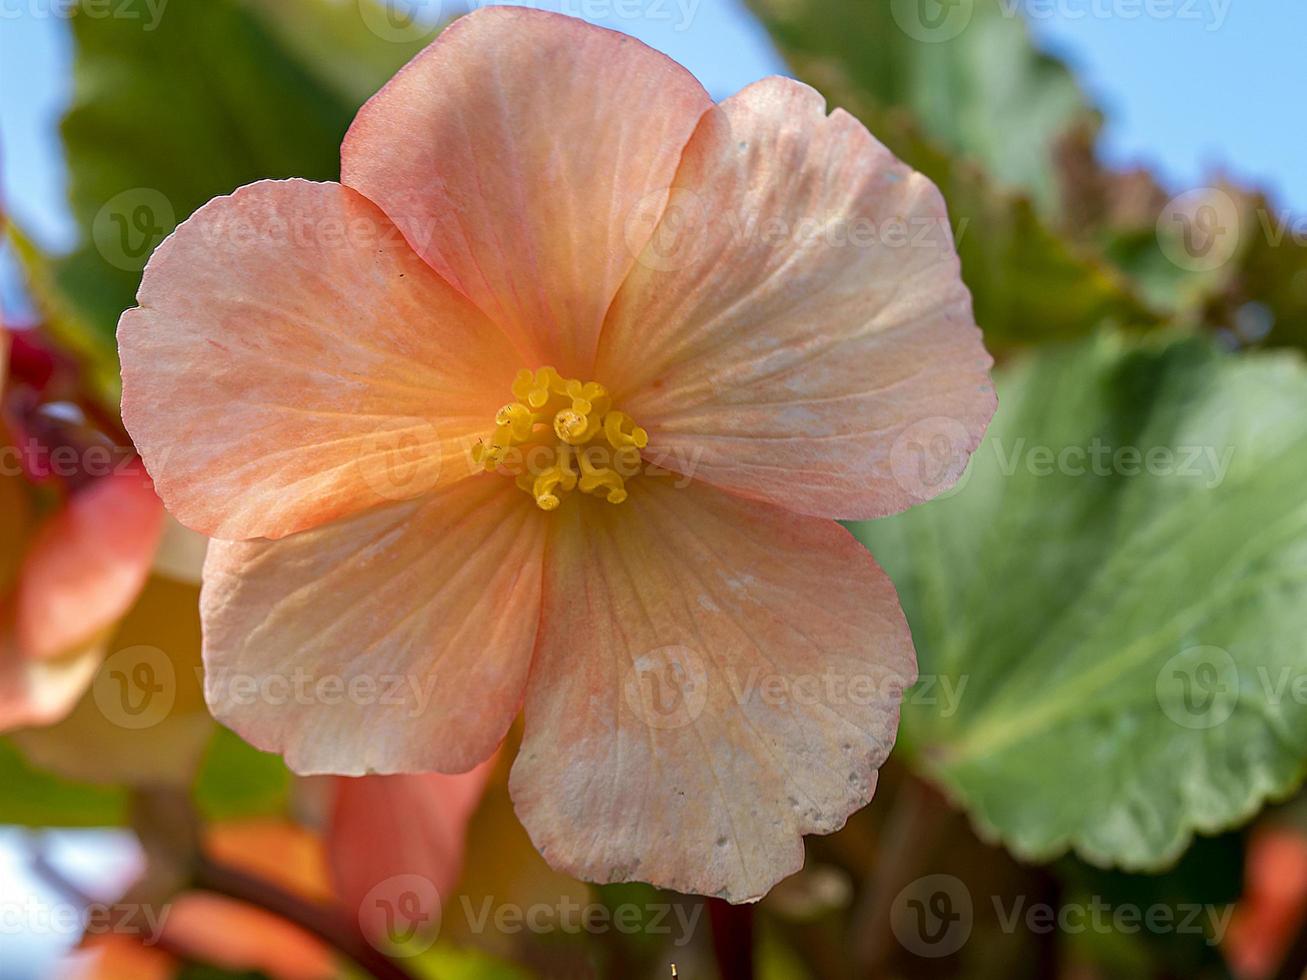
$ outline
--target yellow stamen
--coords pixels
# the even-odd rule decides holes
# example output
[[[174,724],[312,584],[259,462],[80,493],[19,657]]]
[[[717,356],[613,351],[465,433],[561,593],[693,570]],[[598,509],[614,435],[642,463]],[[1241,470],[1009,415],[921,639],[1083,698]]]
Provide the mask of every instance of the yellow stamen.
[[[627,414],[612,409],[612,398],[603,386],[595,382],[564,378],[549,366],[518,372],[511,387],[516,401],[503,406],[495,415],[495,429],[488,440],[473,448],[473,460],[483,471],[500,471],[516,477],[516,486],[531,495],[542,510],[557,510],[565,494],[577,488],[616,504],[627,499],[625,480],[641,470],[640,451],[648,445],[648,434]]]

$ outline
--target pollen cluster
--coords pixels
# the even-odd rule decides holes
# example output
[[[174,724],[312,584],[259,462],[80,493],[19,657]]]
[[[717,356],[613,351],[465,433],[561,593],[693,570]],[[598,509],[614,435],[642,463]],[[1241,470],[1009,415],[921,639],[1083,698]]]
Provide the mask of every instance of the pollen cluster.
[[[648,434],[627,415],[612,408],[612,400],[606,389],[597,382],[563,378],[554,368],[546,366],[533,371],[519,370],[511,388],[515,401],[504,405],[495,415],[495,430],[489,441],[476,445],[472,459],[484,471],[496,471],[514,476],[518,487],[532,496],[539,507],[547,511],[560,507],[562,495],[576,489],[617,504],[627,499],[626,480],[641,469],[641,450],[648,445]]]

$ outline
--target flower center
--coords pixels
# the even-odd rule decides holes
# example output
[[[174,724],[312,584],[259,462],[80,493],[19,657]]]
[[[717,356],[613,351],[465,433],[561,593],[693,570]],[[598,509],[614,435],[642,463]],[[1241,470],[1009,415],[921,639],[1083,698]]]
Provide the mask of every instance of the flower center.
[[[639,472],[641,465],[640,451],[648,445],[648,434],[625,413],[613,409],[608,391],[597,382],[562,378],[553,367],[542,367],[535,371],[519,370],[511,388],[516,401],[503,406],[495,415],[496,429],[489,442],[478,443],[473,452],[473,459],[483,471],[496,471],[515,476],[518,487],[531,495],[542,510],[556,510],[564,493],[577,489],[617,504],[626,500],[625,480]]]

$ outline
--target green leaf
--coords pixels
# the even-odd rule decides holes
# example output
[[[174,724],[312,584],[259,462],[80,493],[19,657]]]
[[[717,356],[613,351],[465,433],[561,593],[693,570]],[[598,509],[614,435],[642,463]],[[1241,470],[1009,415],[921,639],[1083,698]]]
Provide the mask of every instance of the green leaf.
[[[127,796],[125,790],[115,787],[94,786],[63,779],[31,766],[20,751],[7,740],[0,740],[0,824],[48,827],[91,827],[124,825],[126,818]]]
[[[1111,334],[1025,360],[1001,375],[999,413],[957,492],[893,518],[855,526],[855,532],[884,564],[901,591],[925,679],[905,705],[903,739],[917,765],[968,808],[982,832],[1002,839],[1019,857],[1045,859],[1072,847],[1092,863],[1153,870],[1177,858],[1195,831],[1213,832],[1241,823],[1268,798],[1286,794],[1301,781],[1307,756],[1307,657],[1302,649],[1307,613],[1307,374],[1295,353],[1229,355],[1202,339],[1142,343]],[[926,479],[933,463],[927,447],[920,457]]]
[[[1051,162],[1051,143],[1062,130],[1084,131],[1086,110],[1073,104],[1064,70],[1028,48],[1023,22],[998,15],[993,0],[977,0],[972,24],[953,41],[935,44],[914,41],[898,26],[890,3],[869,4],[855,0],[754,0],[754,5],[799,76],[822,91],[830,102],[860,118],[895,154],[936,183],[948,203],[965,279],[973,295],[976,316],[990,348],[1083,336],[1105,322],[1134,327],[1154,324],[1158,318],[1121,273],[1107,263],[1095,247],[1071,243],[1055,233],[1027,196],[1034,193],[1050,212],[1056,175]],[[963,120],[978,92],[985,107],[992,96],[1012,118],[998,121],[991,110]]]
[[[285,814],[294,777],[286,767],[280,756],[255,749],[231,731],[219,726],[203,761],[194,788],[194,796],[200,812],[206,819],[214,821],[246,818],[256,816]]]
[[[875,118],[902,111],[918,121],[927,137],[951,155],[973,159],[1005,187],[1030,193],[1045,215],[1057,210],[1059,189],[1053,153],[1060,139],[1075,128],[1097,124],[1097,114],[1064,64],[1034,48],[1016,0],[820,0],[751,0],[799,76],[839,97],[856,95],[860,108]]]
[[[51,281],[62,303],[91,325],[103,349],[111,351],[118,316],[133,303],[141,271],[151,251],[176,225],[209,200],[259,179],[293,177],[332,181],[339,176],[339,145],[359,105],[413,55],[418,42],[390,43],[369,29],[363,14],[371,0],[342,7],[319,0],[218,0],[170,5],[150,31],[152,0],[122,0],[113,17],[74,16],[71,20],[76,49],[73,105],[63,123],[74,215],[86,238],[81,249],[57,266]]]

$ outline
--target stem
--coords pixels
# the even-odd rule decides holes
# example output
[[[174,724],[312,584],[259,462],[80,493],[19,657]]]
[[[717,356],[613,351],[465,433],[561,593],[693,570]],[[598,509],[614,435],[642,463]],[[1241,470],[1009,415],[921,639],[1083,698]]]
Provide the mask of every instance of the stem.
[[[43,842],[32,840],[29,836],[29,870],[48,887],[57,892],[67,901],[85,908],[93,904],[93,899],[78,886],[64,875],[61,871],[50,859]]]
[[[855,962],[870,975],[882,973],[895,947],[891,925],[891,911],[894,898],[920,871],[921,863],[935,845],[948,814],[948,809],[927,786],[905,774],[895,790],[894,800],[881,834],[874,865],[866,876],[871,885],[853,910],[850,927],[853,940]]]
[[[754,937],[754,907],[750,905],[732,905],[720,899],[707,899],[713,942],[721,980],[754,980],[754,957],[753,953]]]
[[[348,958],[377,980],[413,980],[411,975],[368,943],[362,934],[332,908],[307,901],[262,879],[220,864],[205,856],[200,856],[195,869],[194,886],[264,909],[296,925],[315,936]]]

